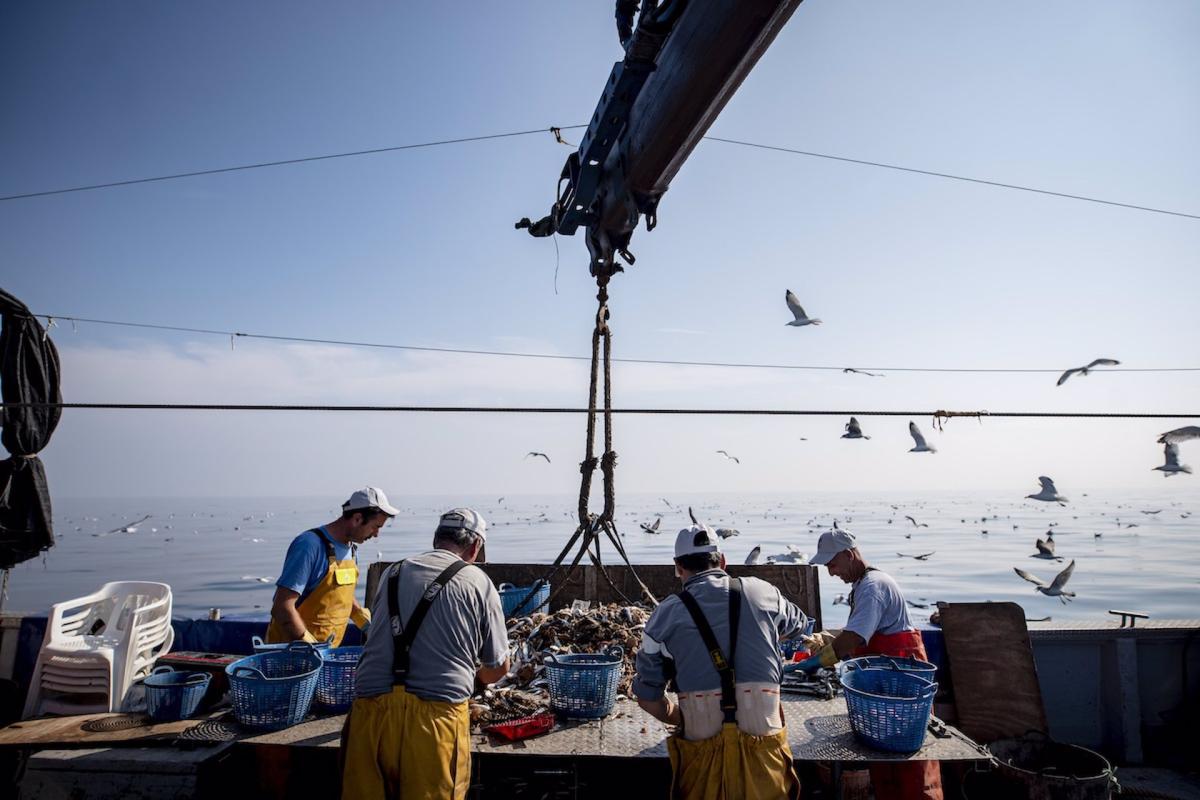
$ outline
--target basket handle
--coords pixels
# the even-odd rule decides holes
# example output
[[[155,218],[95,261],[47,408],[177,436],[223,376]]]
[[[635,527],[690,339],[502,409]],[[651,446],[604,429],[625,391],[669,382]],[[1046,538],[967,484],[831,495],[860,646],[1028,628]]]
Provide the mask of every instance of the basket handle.
[[[552,663],[556,665],[560,663],[556,653],[549,653],[543,658],[543,663]]]
[[[251,638],[252,647],[256,649],[264,646],[265,642],[261,637],[257,635],[253,635]]]
[[[260,670],[247,666],[239,666],[234,668],[231,674],[236,677],[246,678],[250,678],[258,680],[266,680],[265,676]]]
[[[294,641],[289,643],[286,649],[289,652],[301,652],[308,654],[319,655],[317,651],[316,645],[301,641]],[[330,641],[331,642],[333,638],[331,634]]]
[[[502,582],[497,586],[498,591],[504,591],[515,588],[514,584],[507,582]]]
[[[175,672],[174,668],[166,665],[161,665],[156,667],[151,671],[151,675],[161,674],[169,672]]]
[[[938,688],[938,683],[930,683],[927,687],[923,688],[918,695],[919,699],[924,700],[937,694]]]
[[[188,675],[188,676],[182,683],[182,685],[195,685],[206,684],[210,681],[211,677],[210,673],[200,672],[196,672]]]

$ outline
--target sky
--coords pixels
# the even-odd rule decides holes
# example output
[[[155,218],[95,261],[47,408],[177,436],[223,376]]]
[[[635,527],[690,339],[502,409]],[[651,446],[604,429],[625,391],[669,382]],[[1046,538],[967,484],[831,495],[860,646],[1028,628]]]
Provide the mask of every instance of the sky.
[[[1091,374],[1056,388],[1053,374],[890,373],[887,367],[1064,369],[1109,356],[1130,367],[1200,367],[1200,221],[708,141],[699,144],[661,203],[657,230],[634,234],[637,264],[612,282],[611,319],[616,357],[886,368],[882,379],[825,371],[616,365],[613,402],[626,407],[920,410],[1200,412],[1200,372]],[[588,353],[595,293],[582,237],[536,240],[512,228],[517,218],[546,214],[567,149],[548,133],[0,202],[0,283],[37,313],[340,340],[579,355]],[[244,164],[581,123],[589,118],[618,50],[610,2],[501,4],[291,3],[4,3],[0,15],[0,196]],[[713,135],[1200,214],[1200,7],[1191,2],[893,3],[805,1],[710,130]],[[584,438],[583,416],[536,416],[67,410],[44,457],[55,496],[332,496],[369,483],[396,494],[577,492]],[[1064,493],[1087,487],[1191,489],[1197,475],[1162,480],[1158,432],[1195,421],[953,420],[937,434],[926,415],[913,417],[940,452],[910,455],[906,417],[861,417],[869,441],[841,441],[843,417],[617,417],[618,487],[625,491],[1035,491],[1037,475],[1052,475]],[[62,322],[50,332],[61,352],[65,401],[583,406],[587,389],[586,363],[241,340]],[[782,295],[790,287],[822,327],[790,328]],[[1184,461],[1200,461],[1199,444],[1183,446]]]

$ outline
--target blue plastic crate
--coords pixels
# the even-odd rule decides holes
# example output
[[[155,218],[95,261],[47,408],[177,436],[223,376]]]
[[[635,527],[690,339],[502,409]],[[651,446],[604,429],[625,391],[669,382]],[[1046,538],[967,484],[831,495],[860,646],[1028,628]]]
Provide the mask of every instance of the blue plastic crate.
[[[322,653],[323,663],[317,682],[315,697],[318,704],[331,711],[342,712],[349,709],[355,697],[355,686],[356,672],[363,650],[363,646],[349,646],[330,649]]]
[[[915,672],[902,670],[898,665],[858,668],[856,663],[862,659],[854,659],[844,664],[840,677],[847,705],[852,730],[865,743],[880,750],[909,753],[919,750],[923,743],[938,685]]]
[[[571,718],[601,718],[612,712],[623,667],[623,649],[618,646],[612,646],[604,654],[584,654],[552,655],[544,658],[545,672],[549,686],[550,706],[558,715]]]
[[[498,588],[504,615],[507,618],[515,615],[526,616],[536,613],[548,613],[548,604],[551,588],[549,583],[543,582],[531,598],[530,593],[537,584],[523,587],[519,587],[503,582]]]
[[[299,723],[308,713],[323,664],[321,656],[313,646],[300,642],[292,642],[285,650],[274,650],[239,659],[226,667],[234,713],[239,722],[245,726],[273,730],[278,730]]]
[[[190,672],[176,671],[167,665],[155,669],[143,682],[148,715],[156,722],[176,721],[188,718],[196,711],[208,688],[212,674],[204,672]]]

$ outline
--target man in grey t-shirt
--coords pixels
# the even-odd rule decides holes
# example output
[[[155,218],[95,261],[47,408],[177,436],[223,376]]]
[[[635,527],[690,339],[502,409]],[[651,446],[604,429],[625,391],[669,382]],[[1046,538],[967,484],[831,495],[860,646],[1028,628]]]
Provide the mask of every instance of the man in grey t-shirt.
[[[473,565],[484,544],[487,524],[477,512],[462,507],[443,514],[434,535],[433,550],[403,561],[386,571],[372,606],[373,624],[356,674],[356,696],[344,732],[343,798],[410,797],[465,798],[470,776],[469,721],[467,703],[476,679],[487,685],[504,676],[509,668],[509,646],[499,594],[487,575]]]

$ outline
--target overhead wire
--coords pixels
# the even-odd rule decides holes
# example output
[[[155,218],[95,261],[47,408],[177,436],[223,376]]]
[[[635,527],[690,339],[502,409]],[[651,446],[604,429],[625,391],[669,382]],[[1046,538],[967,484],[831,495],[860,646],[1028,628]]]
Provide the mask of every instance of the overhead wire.
[[[40,314],[34,316],[55,320],[155,330],[213,335],[233,339],[239,338],[296,343],[483,356],[555,360],[588,361],[590,357],[577,355],[427,346],[255,333],[207,328],[121,321],[53,314]],[[732,362],[615,357],[612,362],[666,366],[718,368],[800,370],[818,371],[873,370],[883,372],[1001,374],[1062,374],[1062,368],[969,368],[947,367],[851,367],[832,365],[807,365],[772,363]],[[1106,367],[1103,372],[1200,372],[1200,366],[1190,367]]]
[[[538,134],[551,133],[559,144],[571,144],[561,137],[561,131],[588,127],[580,124],[457,138],[255,163],[141,178],[0,196],[0,202],[126,186],[217,174],[408,150]],[[1190,219],[1200,220],[1200,215],[1191,213],[1011,183],[844,156],[715,136],[703,136],[705,140],[784,153],[928,176],[1050,196]]]

